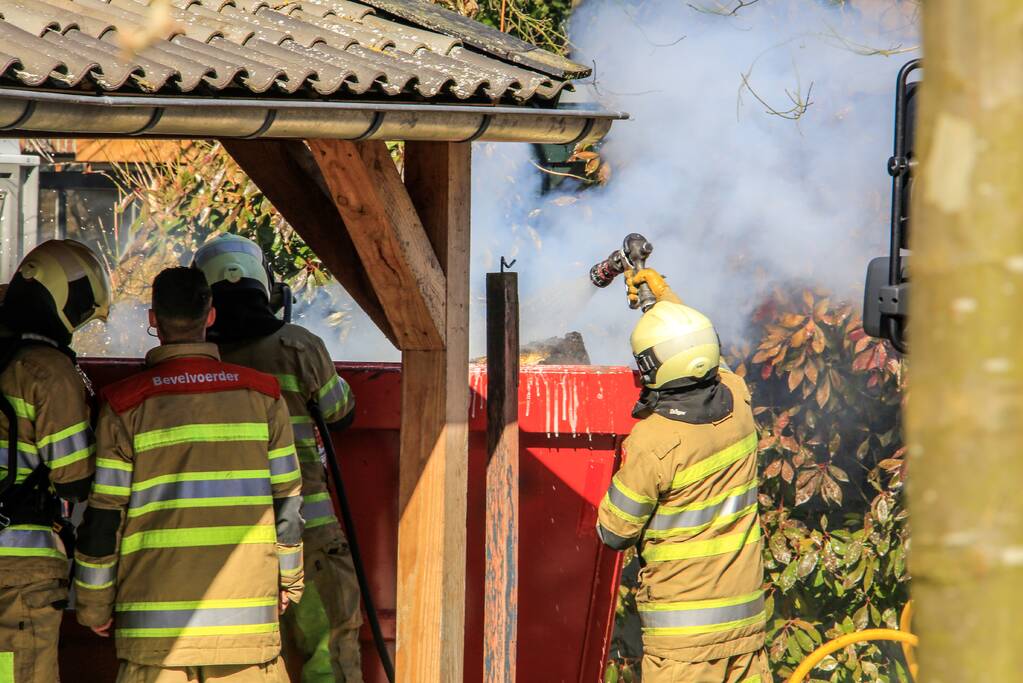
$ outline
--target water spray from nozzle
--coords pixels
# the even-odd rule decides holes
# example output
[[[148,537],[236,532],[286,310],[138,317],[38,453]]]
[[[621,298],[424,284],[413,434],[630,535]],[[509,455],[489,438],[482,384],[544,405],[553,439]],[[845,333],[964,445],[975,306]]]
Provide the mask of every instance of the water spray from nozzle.
[[[621,248],[611,253],[608,258],[594,265],[590,270],[590,280],[596,287],[604,288],[610,285],[617,276],[629,269],[634,273],[646,267],[646,260],[653,251],[653,246],[644,236],[638,233],[631,233],[625,237]],[[640,308],[645,312],[656,303],[656,299],[646,283],[638,285],[639,296],[635,302],[630,301],[630,308]]]

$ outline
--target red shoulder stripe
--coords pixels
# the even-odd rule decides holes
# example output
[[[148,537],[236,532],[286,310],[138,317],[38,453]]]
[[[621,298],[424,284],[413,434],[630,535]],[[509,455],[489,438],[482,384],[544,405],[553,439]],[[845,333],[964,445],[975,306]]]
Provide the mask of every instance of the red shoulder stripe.
[[[103,392],[103,397],[117,413],[122,413],[140,404],[150,397],[158,395],[179,394],[214,393],[244,389],[255,391],[276,399],[281,395],[278,381],[273,376],[241,366],[225,363],[209,358],[196,357],[169,360],[107,387]]]

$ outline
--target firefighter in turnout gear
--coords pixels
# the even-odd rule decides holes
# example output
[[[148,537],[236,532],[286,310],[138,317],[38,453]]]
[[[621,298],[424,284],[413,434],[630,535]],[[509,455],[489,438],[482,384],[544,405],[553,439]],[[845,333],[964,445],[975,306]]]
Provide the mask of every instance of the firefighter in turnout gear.
[[[745,381],[721,366],[718,337],[709,319],[681,302],[656,272],[645,268],[628,279],[630,297],[636,297],[638,284],[647,283],[658,301],[641,319],[632,333],[632,348],[646,387],[633,413],[640,420],[624,443],[624,460],[599,508],[597,532],[604,543],[617,551],[636,545],[642,568],[637,602],[642,624],[644,651],[642,674],[644,683],[771,683],[764,650],[765,630],[761,529],[757,509],[757,436]]]
[[[288,412],[274,377],[220,361],[216,345],[204,343],[205,330],[215,317],[209,289],[202,275],[189,267],[164,270],[154,281],[150,318],[162,343],[146,355],[146,370],[106,388],[98,422],[96,474],[76,556],[77,619],[105,637],[113,625],[121,667],[117,683],[181,683],[212,680],[224,683],[288,682],[280,654],[279,613],[300,599],[303,585],[301,478]]]
[[[306,568],[306,593],[301,605],[286,614],[282,623],[285,641],[285,656],[300,659],[303,683],[331,682],[362,683],[360,646],[358,636],[361,624],[360,592],[348,544],[334,513],[309,404],[316,403],[333,431],[347,427],[354,418],[354,400],[348,384],[338,375],[322,340],[303,328],[278,318],[271,302],[289,298],[290,292],[280,294],[263,252],[253,241],[227,233],[212,240],[198,250],[192,264],[204,273],[211,287],[218,318],[210,330],[209,339],[217,343],[224,359],[277,376],[290,411],[303,478]]]
[[[110,291],[105,268],[88,248],[77,242],[52,240],[35,247],[22,261],[0,305],[0,390],[16,424],[0,418],[0,478],[5,479],[0,499],[0,681],[19,683],[51,683],[58,680],[58,632],[68,593],[69,561],[74,532],[63,518],[61,498],[75,502],[87,498],[94,467],[94,442],[90,422],[86,388],[69,347],[73,331],[94,319],[107,319]]]

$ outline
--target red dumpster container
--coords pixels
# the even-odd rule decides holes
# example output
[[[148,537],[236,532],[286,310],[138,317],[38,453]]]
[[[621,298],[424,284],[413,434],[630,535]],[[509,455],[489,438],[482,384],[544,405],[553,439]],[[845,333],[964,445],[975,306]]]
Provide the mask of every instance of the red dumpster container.
[[[639,391],[631,369],[578,366],[534,366],[523,369],[519,395],[521,466],[518,673],[520,682],[600,682],[612,627],[621,556],[600,546],[594,531],[596,508],[615,468],[621,442],[633,424],[629,413]],[[385,636],[393,643],[395,627],[398,465],[400,410],[400,364],[337,364],[357,397],[357,418],[351,430],[334,436],[341,468],[348,485],[358,533]],[[486,423],[486,366],[475,366],[470,370],[467,567],[465,682],[482,681]],[[87,683],[113,680],[116,665],[112,641],[100,639],[78,625],[70,612],[64,622],[61,649],[62,678]],[[98,389],[140,368],[139,360],[84,359],[81,364]],[[367,626],[362,632],[364,669],[367,683],[384,682]]]

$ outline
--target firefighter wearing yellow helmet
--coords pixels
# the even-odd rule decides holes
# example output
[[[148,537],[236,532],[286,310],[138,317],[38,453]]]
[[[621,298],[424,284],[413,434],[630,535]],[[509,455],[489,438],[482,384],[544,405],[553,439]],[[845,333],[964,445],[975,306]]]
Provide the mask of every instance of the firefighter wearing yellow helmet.
[[[623,445],[624,460],[599,508],[597,531],[603,543],[619,551],[636,544],[642,567],[638,602],[644,642],[643,683],[768,683],[772,680],[764,651],[765,629],[761,530],[757,506],[757,437],[750,404],[750,394],[743,380],[721,365],[719,340],[710,319],[680,301],[657,272],[646,268],[628,277],[630,298],[636,299],[638,285],[647,284],[658,301],[643,316],[632,333],[632,347],[645,387],[633,415],[640,419]]]
[[[0,309],[0,393],[5,415],[0,418],[0,613],[0,670],[14,683],[47,683],[58,680],[58,637],[63,609],[67,603],[71,528],[63,514],[61,499],[76,501],[87,499],[94,468],[94,442],[87,400],[87,390],[69,347],[73,332],[94,319],[106,320],[110,304],[110,288],[104,264],[84,245],[70,240],[52,240],[39,245],[23,259],[5,292]]]
[[[238,235],[224,234],[209,241],[196,252],[193,265],[202,270],[211,287],[217,316],[208,339],[219,344],[222,359],[277,376],[290,411],[302,472],[306,588],[302,602],[289,609],[282,618],[285,659],[298,657],[304,683],[327,681],[362,683],[359,631],[362,622],[359,589],[348,544],[333,510],[315,430],[308,405],[315,402],[333,432],[347,427],[354,417],[354,398],[346,381],[338,376],[322,339],[301,327],[286,322],[276,315],[276,309],[291,293],[281,294],[261,249],[254,242]]]

